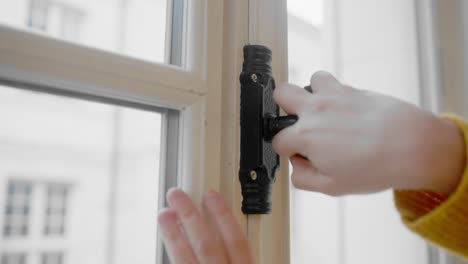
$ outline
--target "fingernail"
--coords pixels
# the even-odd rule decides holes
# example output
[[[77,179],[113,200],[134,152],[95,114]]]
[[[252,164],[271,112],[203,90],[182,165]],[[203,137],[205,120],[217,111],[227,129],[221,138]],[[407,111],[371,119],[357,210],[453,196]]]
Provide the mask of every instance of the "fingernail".
[[[166,199],[169,204],[171,204],[176,201],[178,200],[179,196],[178,194],[177,196],[177,192],[184,192],[180,189],[175,187],[171,188],[170,188],[166,194]]]
[[[157,220],[158,223],[163,225],[169,222],[169,223],[175,221],[177,218],[177,214],[172,210],[168,208],[163,208],[166,210],[161,210],[158,215]]]

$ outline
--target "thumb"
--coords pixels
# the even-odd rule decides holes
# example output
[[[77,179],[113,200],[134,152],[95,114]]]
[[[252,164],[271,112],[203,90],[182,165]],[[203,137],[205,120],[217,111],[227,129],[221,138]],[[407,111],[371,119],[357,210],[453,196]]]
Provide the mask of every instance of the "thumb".
[[[297,155],[290,158],[291,163],[293,167],[293,172],[291,178],[293,184],[296,188],[305,190],[321,192],[329,192],[332,186],[333,180],[329,177],[320,173],[312,164],[311,162]]]

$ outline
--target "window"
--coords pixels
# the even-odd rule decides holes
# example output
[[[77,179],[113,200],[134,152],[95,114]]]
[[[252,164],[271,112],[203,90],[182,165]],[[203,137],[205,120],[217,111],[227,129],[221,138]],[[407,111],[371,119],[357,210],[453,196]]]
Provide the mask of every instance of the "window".
[[[15,181],[9,181],[6,187],[7,189],[7,195],[5,207],[4,222],[4,226],[3,231],[4,237],[27,236],[29,231],[30,210],[31,194],[32,188],[31,184],[27,182]]]
[[[0,254],[24,253],[28,262],[99,263],[167,263],[158,235],[156,216],[165,203],[164,195],[168,188],[177,185],[185,189],[195,198],[205,190],[220,187],[221,148],[222,112],[222,56],[223,30],[222,1],[164,1],[160,0],[110,1],[56,1],[20,0],[0,3],[0,122],[2,126],[0,133],[0,186],[6,186],[8,179],[31,182],[30,215],[28,235],[16,240],[1,237]],[[6,194],[3,187],[0,191],[0,206],[6,207]],[[232,139],[224,138],[227,146],[234,146]],[[4,215],[0,224],[4,227]]]
[[[31,200],[31,232],[24,241],[10,241],[2,238],[0,252],[25,252],[29,258],[40,261],[42,252],[64,252],[63,262],[94,263],[167,263],[161,244],[157,241],[156,213],[163,206],[165,189],[175,185],[185,189],[199,204],[202,192],[211,189],[220,190],[232,206],[251,240],[260,263],[285,263],[289,262],[288,223],[288,189],[287,166],[283,166],[273,192],[273,214],[269,216],[243,216],[239,210],[241,197],[237,171],[239,140],[239,72],[241,68],[242,48],[248,41],[247,27],[251,28],[252,42],[269,46],[277,55],[274,62],[275,78],[279,83],[287,79],[285,65],[279,62],[286,58],[286,9],[282,0],[230,1],[189,0],[134,0],[82,1],[66,0],[42,1],[20,0],[0,2],[0,101],[0,118],[2,125],[0,132],[0,184],[4,185],[7,176],[33,182],[34,190]],[[62,235],[45,236],[47,193],[48,184],[64,184],[68,187],[65,202],[64,231]],[[0,205],[5,204],[5,195],[0,194]],[[279,232],[265,232],[273,228]],[[279,27],[270,27],[277,22]]]
[[[41,264],[63,264],[64,262],[63,257],[63,253],[59,252],[46,252],[48,253],[43,253],[41,259]]]
[[[46,201],[45,218],[44,235],[63,235],[65,231],[66,204],[67,200],[68,193],[68,189],[66,185],[60,184],[50,184],[47,188],[47,194]]]
[[[42,31],[46,31],[47,27],[48,9],[49,5],[49,1],[47,0],[31,0],[30,3],[29,8],[28,21],[27,25],[28,27]]]
[[[27,259],[26,254],[22,253],[11,253],[7,254],[3,254],[1,258],[1,264],[26,264]]]

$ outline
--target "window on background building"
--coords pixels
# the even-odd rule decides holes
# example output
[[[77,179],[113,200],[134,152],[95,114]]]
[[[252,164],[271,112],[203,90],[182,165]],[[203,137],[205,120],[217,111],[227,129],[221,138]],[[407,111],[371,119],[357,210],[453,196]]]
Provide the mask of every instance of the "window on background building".
[[[64,262],[64,256],[62,252],[45,252],[47,253],[42,253],[41,260],[41,264],[63,264]]]
[[[47,29],[48,16],[49,6],[49,0],[31,0],[30,3],[29,8],[29,12],[27,21],[27,26],[33,29],[36,29],[42,31],[46,31]]]
[[[7,254],[3,254],[1,258],[1,264],[27,264],[27,259],[26,254],[22,253],[5,253]]]
[[[81,29],[85,18],[85,13],[82,9],[71,4],[65,1],[35,0],[31,0],[30,4],[27,27],[32,28],[59,38],[70,41],[79,41]]]
[[[31,195],[32,187],[31,183],[18,181],[9,181],[7,187],[3,231],[4,237],[10,237],[27,236],[29,231],[29,226],[31,202]]]
[[[47,194],[46,197],[45,223],[44,230],[44,235],[51,236],[63,235],[65,231],[65,218],[67,210],[66,206],[68,193],[68,186],[61,184],[49,184],[46,189]]]

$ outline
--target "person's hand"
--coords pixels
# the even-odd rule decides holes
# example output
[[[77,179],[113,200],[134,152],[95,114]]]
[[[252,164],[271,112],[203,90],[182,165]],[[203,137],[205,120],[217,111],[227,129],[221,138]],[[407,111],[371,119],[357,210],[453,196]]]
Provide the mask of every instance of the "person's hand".
[[[216,264],[231,263],[248,264],[253,263],[253,256],[249,246],[248,241],[229,207],[222,197],[217,193],[213,191],[205,193],[203,197],[203,205],[211,219],[214,223],[214,227],[211,227],[196,207],[191,199],[180,189],[171,189],[167,194],[167,198],[170,208],[163,210],[159,215],[158,220],[162,235],[163,240],[172,263],[178,264],[199,263],[211,263]]]
[[[277,87],[274,94],[275,100],[287,113],[299,115],[299,120],[294,125],[283,130],[273,139],[273,147],[280,155],[290,157],[293,168],[292,182],[298,188],[334,195],[375,192],[389,188],[402,189],[426,189],[448,194],[456,187],[464,167],[464,141],[459,129],[452,122],[441,119],[412,105],[390,97],[371,92],[358,90],[341,84],[330,74],[318,71],[311,79],[312,94],[292,85],[284,85]],[[308,157],[307,161],[298,155]]]

